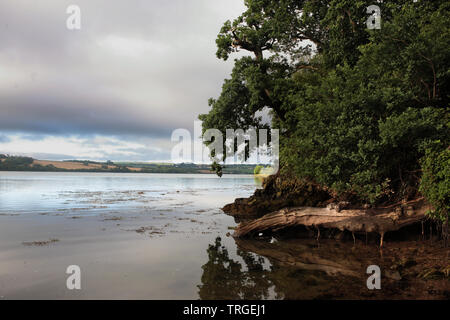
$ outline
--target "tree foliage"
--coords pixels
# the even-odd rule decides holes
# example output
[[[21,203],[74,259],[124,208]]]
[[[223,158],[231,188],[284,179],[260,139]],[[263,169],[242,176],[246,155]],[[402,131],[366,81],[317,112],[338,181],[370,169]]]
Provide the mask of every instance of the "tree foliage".
[[[450,149],[446,149],[442,151],[435,151],[431,149],[427,149],[426,156],[422,159],[423,169],[423,174],[420,188],[429,202],[433,205],[435,209],[433,213],[439,220],[448,223],[448,218],[450,210]]]
[[[442,150],[441,145],[442,147],[441,141],[435,141],[426,151],[426,156],[422,159],[423,173],[420,186],[421,191],[429,202],[433,205],[434,210],[430,212],[431,217],[439,222],[442,227],[442,234],[444,235],[445,245],[447,245],[449,237],[449,224],[450,202],[450,148]]]
[[[223,132],[227,129],[261,127],[262,123],[257,114],[266,107],[271,108],[273,117],[272,126],[281,129],[280,145],[282,169],[324,186],[335,192],[338,197],[358,199],[363,202],[393,201],[417,195],[421,172],[421,160],[432,141],[440,141],[442,150],[450,145],[449,119],[450,33],[450,4],[444,0],[414,2],[409,0],[387,1],[378,4],[382,9],[382,26],[380,30],[368,30],[366,9],[374,1],[335,0],[329,1],[313,0],[299,1],[245,0],[247,10],[234,21],[226,21],[217,38],[217,57],[227,60],[234,51],[245,51],[250,54],[236,60],[230,79],[225,80],[220,97],[210,100],[211,112],[200,116],[204,129],[217,128]]]
[[[265,167],[259,165],[255,167],[254,170],[254,174],[256,175],[260,174],[261,170]]]

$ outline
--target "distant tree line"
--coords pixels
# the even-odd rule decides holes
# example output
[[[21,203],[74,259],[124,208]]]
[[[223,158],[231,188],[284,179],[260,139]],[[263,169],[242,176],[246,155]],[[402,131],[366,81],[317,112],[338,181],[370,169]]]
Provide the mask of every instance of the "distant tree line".
[[[65,172],[109,172],[132,173],[177,173],[184,174],[189,173],[193,174],[204,173],[210,173],[210,165],[199,165],[191,163],[171,164],[133,163],[114,163],[108,160],[106,163],[84,160],[72,160],[63,162],[77,162],[85,165],[87,169],[70,169],[58,168],[51,164],[45,166],[35,163],[33,158],[29,157],[15,156],[0,154],[0,171],[42,171]],[[245,165],[232,165],[228,166],[224,169],[224,173],[229,174],[252,174],[256,165],[243,164]],[[91,164],[102,165],[97,168],[88,167]],[[139,168],[140,171],[132,170],[128,167]]]

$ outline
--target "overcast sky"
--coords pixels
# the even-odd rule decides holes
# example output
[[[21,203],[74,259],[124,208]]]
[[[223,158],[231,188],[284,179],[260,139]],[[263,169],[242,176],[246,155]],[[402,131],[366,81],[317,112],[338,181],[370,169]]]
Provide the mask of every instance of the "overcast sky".
[[[0,0],[0,153],[25,154],[44,159],[131,160],[135,161],[168,160],[173,145],[170,141],[172,131],[177,128],[192,129],[198,114],[209,111],[207,99],[219,95],[224,78],[229,76],[233,61],[225,62],[216,58],[215,38],[223,23],[238,16],[245,9],[242,0]],[[81,7],[81,30],[68,30],[66,9],[71,3]]]

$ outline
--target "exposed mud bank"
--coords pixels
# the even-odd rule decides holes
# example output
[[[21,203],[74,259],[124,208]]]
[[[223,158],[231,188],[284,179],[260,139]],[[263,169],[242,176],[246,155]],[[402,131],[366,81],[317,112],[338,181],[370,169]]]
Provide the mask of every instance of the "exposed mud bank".
[[[302,206],[313,207],[317,207],[326,206],[328,202],[332,201],[330,194],[316,185],[302,180],[291,177],[282,177],[279,175],[274,175],[266,178],[263,183],[263,188],[255,191],[255,194],[248,198],[242,198],[236,199],[234,203],[226,205],[222,210],[229,215],[235,217],[238,221],[242,220],[258,218],[263,216],[268,213],[287,207],[298,207]]]
[[[233,236],[237,238],[265,234],[273,234],[285,229],[290,229],[301,227],[314,232],[314,236],[318,239],[324,235],[339,232],[350,232],[355,240],[356,235],[363,235],[367,237],[374,234],[379,236],[379,245],[383,246],[383,240],[386,233],[396,232],[408,226],[422,224],[426,218],[426,214],[431,208],[422,198],[382,207],[372,207],[346,202],[337,202],[329,192],[314,184],[290,177],[276,175],[266,178],[263,184],[263,188],[256,191],[254,195],[246,199],[239,199],[223,208],[224,212],[234,217],[239,224]]]

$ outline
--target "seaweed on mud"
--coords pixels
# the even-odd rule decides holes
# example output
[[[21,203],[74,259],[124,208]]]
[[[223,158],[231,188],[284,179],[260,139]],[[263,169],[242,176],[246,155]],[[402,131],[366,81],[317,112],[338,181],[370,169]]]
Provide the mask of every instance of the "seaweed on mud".
[[[47,246],[53,243],[59,242],[61,240],[54,238],[52,238],[46,241],[38,241],[26,242],[22,242],[23,245],[28,246]]]
[[[104,221],[119,221],[123,220],[123,217],[119,217],[113,216],[115,217],[109,217],[102,220]]]

